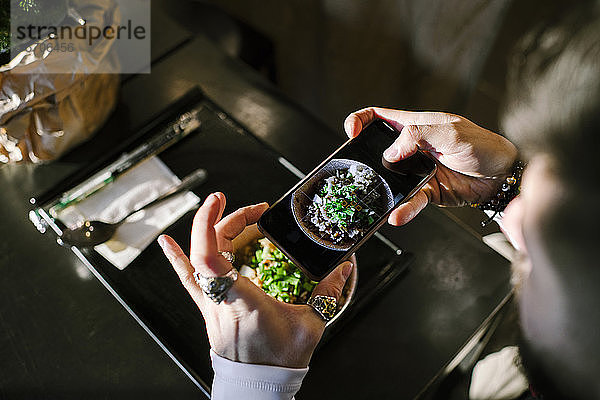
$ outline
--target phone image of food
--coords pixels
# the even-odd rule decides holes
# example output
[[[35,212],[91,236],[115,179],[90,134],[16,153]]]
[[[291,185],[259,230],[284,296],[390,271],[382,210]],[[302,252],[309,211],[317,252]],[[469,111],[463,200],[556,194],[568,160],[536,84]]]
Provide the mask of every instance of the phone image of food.
[[[309,180],[292,193],[291,200],[291,206],[295,220],[302,232],[319,245],[332,250],[345,251],[358,241],[368,232],[370,227],[391,209],[394,205],[394,198],[387,182],[370,167],[363,163],[349,159],[332,159],[326,164]]]
[[[319,165],[273,204],[259,219],[258,228],[272,243],[309,277],[316,281],[322,279],[341,262],[358,249],[386,220],[391,210],[416,193],[434,175],[436,168],[435,161],[425,154],[418,152],[400,161],[391,164],[383,159],[383,153],[401,134],[384,120],[376,120],[363,129],[360,135],[344,143]]]

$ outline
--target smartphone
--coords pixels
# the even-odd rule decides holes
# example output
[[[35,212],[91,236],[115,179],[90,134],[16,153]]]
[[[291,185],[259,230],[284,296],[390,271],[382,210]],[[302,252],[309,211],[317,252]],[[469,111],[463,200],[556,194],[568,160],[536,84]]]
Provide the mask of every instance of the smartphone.
[[[436,165],[432,158],[420,151],[408,158],[395,163],[389,163],[383,159],[383,152],[398,138],[399,132],[383,119],[375,119],[357,137],[349,140],[332,154],[307,176],[284,195],[263,214],[258,223],[259,230],[313,280],[321,280],[341,262],[352,254],[386,221],[389,214],[395,207],[411,198],[435,174]]]

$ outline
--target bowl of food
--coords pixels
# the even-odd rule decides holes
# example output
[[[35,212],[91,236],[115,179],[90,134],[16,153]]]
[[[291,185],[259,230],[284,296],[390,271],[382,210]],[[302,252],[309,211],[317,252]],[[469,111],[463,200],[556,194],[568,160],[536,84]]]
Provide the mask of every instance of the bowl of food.
[[[234,265],[241,275],[246,277],[271,296],[281,301],[293,304],[306,304],[317,282],[311,280],[303,274],[301,270],[267,239],[262,234],[255,224],[247,227],[233,242],[235,258]],[[350,259],[355,266],[342,291],[342,295],[338,302],[338,309],[334,317],[327,323],[327,327],[335,322],[351,303],[356,290],[358,275],[356,265],[356,258],[353,254]]]
[[[394,204],[393,196],[390,188],[386,181],[369,166],[354,160],[344,159],[332,159],[312,178],[295,190],[291,197],[291,206],[295,221],[301,229],[311,240],[328,249],[343,251],[347,250],[367,232],[372,224],[388,211]]]

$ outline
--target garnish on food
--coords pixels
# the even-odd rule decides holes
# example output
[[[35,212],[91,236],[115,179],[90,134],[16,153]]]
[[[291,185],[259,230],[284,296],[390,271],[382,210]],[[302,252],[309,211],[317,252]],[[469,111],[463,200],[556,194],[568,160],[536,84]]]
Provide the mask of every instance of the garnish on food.
[[[307,211],[310,221],[318,232],[326,234],[326,238],[337,244],[361,237],[363,233],[367,231],[368,227],[375,222],[381,207],[378,201],[382,195],[376,190],[378,182],[376,173],[370,169],[352,164],[349,168],[336,170],[334,174],[320,182]]]
[[[248,246],[244,255],[243,264],[239,269],[241,275],[245,276],[251,280],[268,294],[281,301],[296,304],[301,304],[306,303],[316,284],[317,283],[309,279],[278,249],[267,239],[264,238],[258,240],[256,244]]]

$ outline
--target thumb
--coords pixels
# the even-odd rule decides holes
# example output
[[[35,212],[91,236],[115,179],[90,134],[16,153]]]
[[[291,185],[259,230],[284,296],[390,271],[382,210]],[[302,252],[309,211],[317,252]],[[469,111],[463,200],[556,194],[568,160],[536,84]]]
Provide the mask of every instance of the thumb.
[[[431,186],[427,184],[427,185],[416,193],[415,196],[410,199],[393,210],[388,217],[388,221],[391,225],[398,226],[402,226],[409,222],[414,218],[429,204],[431,196]]]
[[[419,140],[421,139],[420,132],[421,132],[420,127],[413,125],[408,125],[403,127],[399,136],[389,148],[385,150],[383,155],[386,160],[393,163],[406,158],[416,153],[419,148]]]
[[[349,260],[341,264],[315,286],[312,293],[312,296],[321,295],[334,297],[339,303],[343,288],[347,279],[350,275],[354,266]]]

